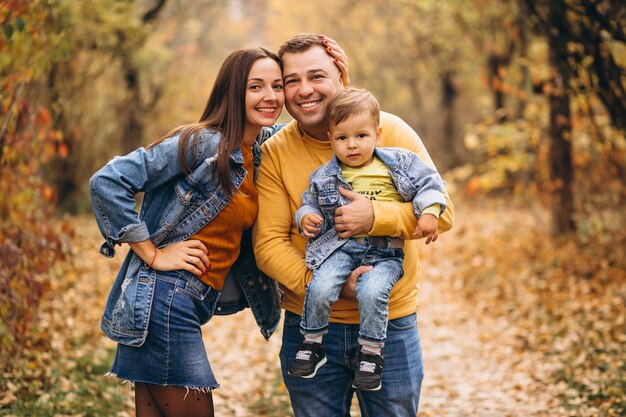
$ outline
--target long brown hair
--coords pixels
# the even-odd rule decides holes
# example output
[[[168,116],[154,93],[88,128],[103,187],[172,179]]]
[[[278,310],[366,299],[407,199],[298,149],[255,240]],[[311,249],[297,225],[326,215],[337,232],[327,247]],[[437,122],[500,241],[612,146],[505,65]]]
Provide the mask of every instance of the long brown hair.
[[[243,141],[246,121],[245,99],[248,77],[253,64],[258,60],[264,58],[273,59],[279,66],[282,72],[282,62],[277,55],[262,47],[255,47],[236,50],[225,59],[219,71],[206,105],[199,122],[179,127],[170,132],[149,147],[152,147],[167,138],[180,133],[178,153],[178,158],[181,168],[185,174],[189,174],[196,161],[193,157],[190,164],[187,160],[189,148],[193,148],[202,138],[198,134],[202,129],[206,129],[220,132],[222,136],[218,148],[216,170],[220,184],[226,193],[230,195],[233,191],[233,187],[230,177],[230,154],[236,149],[240,147]]]

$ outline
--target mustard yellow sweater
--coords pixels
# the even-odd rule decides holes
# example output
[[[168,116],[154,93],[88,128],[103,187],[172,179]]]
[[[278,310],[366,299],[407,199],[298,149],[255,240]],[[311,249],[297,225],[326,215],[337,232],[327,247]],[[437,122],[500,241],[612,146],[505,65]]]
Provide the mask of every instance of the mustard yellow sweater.
[[[294,219],[295,212],[300,206],[302,193],[307,189],[311,172],[330,159],[333,153],[329,142],[317,140],[301,132],[296,121],[295,120],[262,145],[262,158],[256,182],[259,201],[259,213],[254,229],[254,243],[256,259],[260,269],[278,282],[285,293],[282,308],[301,315],[305,292],[305,287],[313,273],[304,264],[304,251],[307,240],[299,234]],[[389,303],[389,319],[399,318],[415,312],[417,308],[418,283],[420,272],[418,243],[412,235],[417,222],[411,203],[372,201],[375,219],[373,229],[367,234],[375,236],[400,236],[407,240],[405,246],[404,275],[393,288]],[[427,163],[433,164],[420,138],[406,123],[396,116],[381,111],[382,136],[380,147],[401,147],[414,152]],[[351,324],[359,323],[358,307],[356,302],[339,299],[333,306],[330,321]],[[439,232],[445,232],[452,227],[454,219],[454,208],[446,191],[447,208],[439,219]]]

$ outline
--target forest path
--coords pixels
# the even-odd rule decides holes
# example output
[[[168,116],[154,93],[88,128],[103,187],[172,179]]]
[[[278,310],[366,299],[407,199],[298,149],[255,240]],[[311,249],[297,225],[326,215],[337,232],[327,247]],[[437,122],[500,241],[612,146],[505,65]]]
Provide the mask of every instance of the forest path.
[[[440,236],[438,242],[421,248],[422,273],[418,320],[424,359],[425,373],[420,402],[419,417],[493,417],[566,416],[559,406],[555,394],[556,390],[549,383],[549,369],[538,354],[516,349],[514,332],[507,321],[486,314],[477,314],[468,302],[454,286],[454,252],[471,243],[475,233],[488,233],[487,228],[479,226],[468,229],[459,215],[453,231]],[[214,403],[219,415],[238,417],[267,416],[276,417],[289,416],[288,397],[281,380],[278,353],[280,349],[281,326],[268,342],[263,339],[250,312],[246,310],[232,316],[215,316],[203,330],[210,362],[221,387],[214,391]],[[94,221],[80,222],[91,246],[100,241]],[[101,303],[105,296],[101,291],[104,282],[111,282],[111,263],[107,262],[106,277],[99,277]],[[480,215],[488,222],[498,225],[496,211]],[[115,259],[121,261],[123,257],[118,255]]]
[[[484,224],[468,227],[468,220],[458,215],[454,230],[439,237],[438,242],[421,248],[422,273],[418,320],[425,367],[425,376],[420,399],[420,417],[558,417],[567,415],[556,398],[556,388],[550,384],[550,368],[540,354],[517,349],[515,335],[510,323],[504,319],[477,313],[454,285],[454,253],[472,242],[478,233],[488,233],[493,224],[506,224],[500,210],[483,208],[489,211],[481,214]],[[206,327],[209,355],[223,388],[215,392],[215,401],[221,415],[246,416],[260,415],[245,411],[248,403],[270,396],[268,408],[279,403],[284,410],[287,397],[284,386],[280,383],[278,353],[280,349],[280,328],[268,343],[262,340],[250,313],[241,313],[232,317],[217,317]],[[268,415],[277,416],[289,415],[275,410]],[[506,216],[527,214],[508,212]]]
[[[418,320],[425,370],[420,403],[419,417],[558,417],[568,415],[562,411],[554,394],[555,390],[550,384],[549,368],[542,365],[541,354],[526,351],[520,352],[514,345],[516,341],[510,326],[506,320],[484,314],[480,315],[448,283],[455,270],[446,256],[445,240],[453,236],[449,234],[442,237],[436,242],[437,248],[427,248],[422,255],[423,278],[421,285]],[[437,255],[427,256],[431,252]]]

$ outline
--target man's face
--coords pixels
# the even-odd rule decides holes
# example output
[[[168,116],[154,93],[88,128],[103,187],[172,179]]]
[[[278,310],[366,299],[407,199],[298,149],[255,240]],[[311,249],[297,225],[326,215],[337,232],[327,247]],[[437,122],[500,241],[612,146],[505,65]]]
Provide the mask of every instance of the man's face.
[[[311,134],[317,131],[322,133],[318,139],[325,138],[326,125],[325,116],[327,105],[336,92],[343,88],[340,78],[340,71],[335,65],[331,56],[327,54],[326,50],[319,46],[314,46],[306,51],[299,53],[287,53],[283,55],[283,76],[286,107],[291,116],[299,122],[304,130]]]

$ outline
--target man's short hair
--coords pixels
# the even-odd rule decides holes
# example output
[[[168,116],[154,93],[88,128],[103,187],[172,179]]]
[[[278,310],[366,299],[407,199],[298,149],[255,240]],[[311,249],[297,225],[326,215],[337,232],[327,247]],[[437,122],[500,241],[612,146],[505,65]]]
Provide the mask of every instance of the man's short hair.
[[[299,53],[304,52],[314,46],[319,46],[326,49],[322,39],[319,34],[305,33],[301,33],[294,36],[290,39],[283,43],[279,49],[278,55],[281,59],[285,53]]]
[[[380,106],[377,100],[368,90],[357,87],[350,87],[337,92],[331,100],[328,106],[326,116],[329,131],[331,127],[336,126],[352,116],[366,112],[375,120],[376,127],[378,126],[380,117]]]

